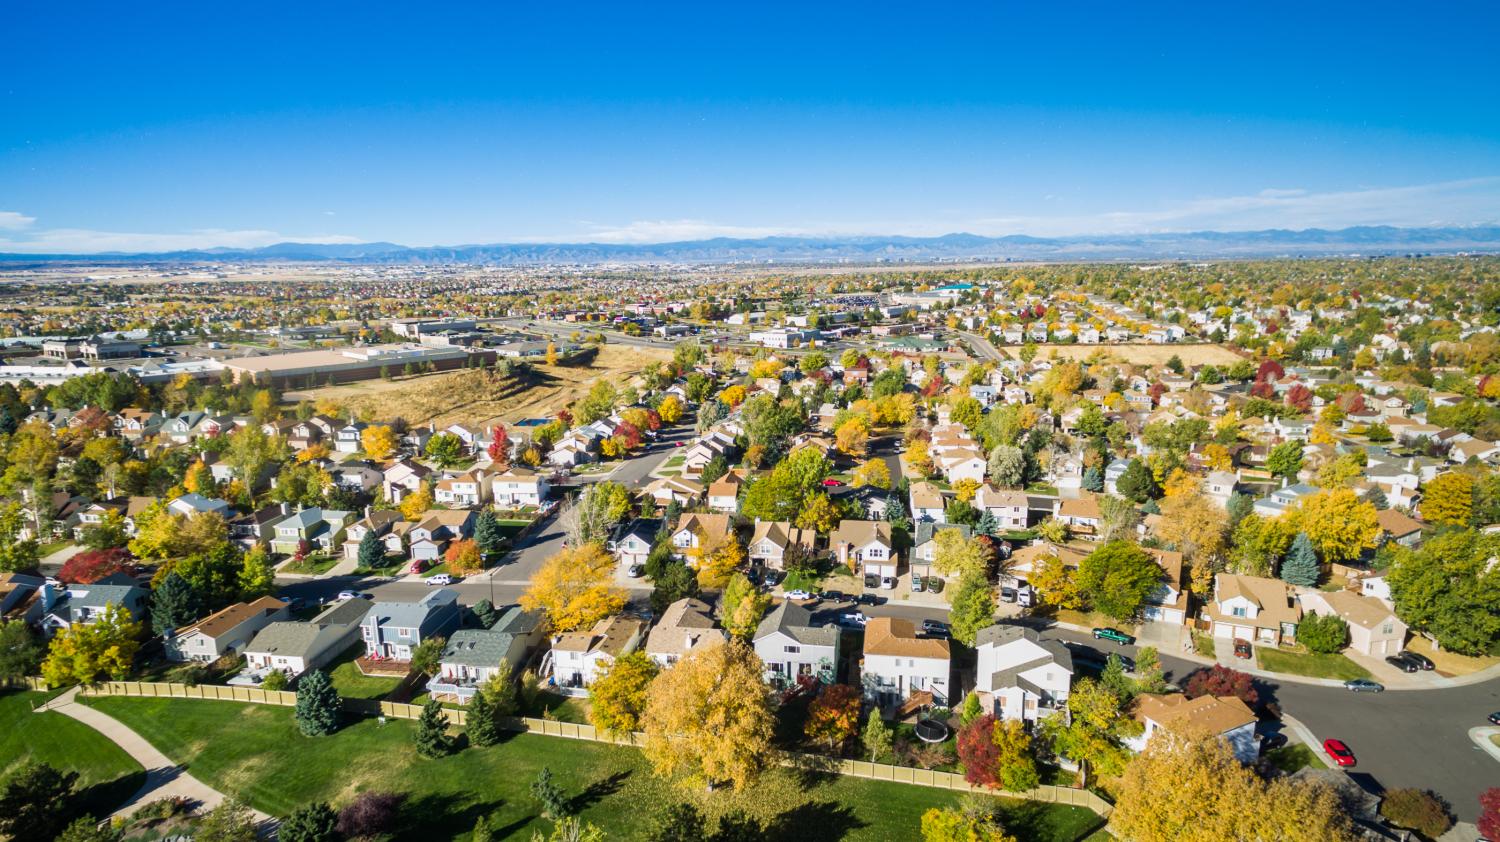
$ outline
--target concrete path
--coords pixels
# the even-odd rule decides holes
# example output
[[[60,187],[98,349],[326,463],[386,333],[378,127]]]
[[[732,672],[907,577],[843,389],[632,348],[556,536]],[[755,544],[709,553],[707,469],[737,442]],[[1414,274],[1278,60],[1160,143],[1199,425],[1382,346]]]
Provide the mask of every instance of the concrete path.
[[[1500,734],[1500,727],[1476,727],[1469,730],[1470,739],[1482,750],[1500,763],[1500,747],[1491,738]]]
[[[140,764],[147,772],[146,783],[113,815],[117,817],[127,816],[151,801],[172,797],[183,797],[205,812],[224,802],[224,795],[191,775],[181,766],[177,765],[138,734],[117,720],[93,708],[76,702],[78,688],[74,687],[37,710],[49,710],[72,718],[98,731],[115,743]],[[274,825],[276,820],[267,814],[251,810],[256,820],[264,829]]]

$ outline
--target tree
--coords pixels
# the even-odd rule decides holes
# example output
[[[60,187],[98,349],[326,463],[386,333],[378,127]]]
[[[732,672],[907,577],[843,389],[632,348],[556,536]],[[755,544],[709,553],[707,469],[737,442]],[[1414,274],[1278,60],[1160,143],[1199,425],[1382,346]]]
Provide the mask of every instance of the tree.
[[[441,432],[431,437],[428,441],[425,451],[426,455],[440,466],[446,468],[458,464],[463,458],[464,445],[462,440],[452,433]]]
[[[119,842],[122,838],[122,831],[111,822],[101,825],[98,820],[91,815],[86,814],[77,818],[56,838],[56,842]]]
[[[738,790],[750,784],[771,761],[774,724],[770,695],[762,680],[763,665],[749,645],[732,640],[724,644],[697,648],[653,680],[648,690],[648,703],[642,725],[646,734],[645,752],[658,774],[668,776],[685,773],[710,784],[728,783]]]
[[[504,538],[502,530],[493,509],[485,508],[479,514],[476,520],[473,540],[484,555],[490,557],[497,555],[503,547]]]
[[[479,747],[486,747],[498,744],[501,734],[498,724],[498,713],[494,698],[494,693],[488,692],[483,687],[474,696],[465,714],[465,734],[470,744]],[[508,680],[497,675],[486,681],[486,685],[495,682],[509,683]]]
[[[1067,565],[1056,553],[1041,557],[1039,566],[1029,580],[1046,603],[1058,608],[1073,610],[1083,607],[1084,595],[1078,587],[1076,569]]]
[[[1290,584],[1306,587],[1311,587],[1316,585],[1321,576],[1321,569],[1311,542],[1305,532],[1299,532],[1293,541],[1289,550],[1280,567],[1279,576]]]
[[[485,568],[484,557],[477,542],[472,539],[460,539],[449,544],[444,554],[444,560],[448,567],[450,572],[459,576],[467,576],[481,572]]]
[[[399,818],[399,812],[406,799],[405,794],[385,792],[366,791],[360,793],[340,811],[337,828],[339,834],[347,839],[373,838],[381,836],[394,828]]]
[[[590,687],[590,723],[607,734],[622,735],[639,730],[641,718],[647,706],[647,689],[659,671],[655,663],[640,649],[615,659]]]
[[[676,424],[681,420],[683,413],[682,403],[676,395],[667,395],[657,406],[657,411],[662,421],[668,424]]]
[[[1334,614],[1320,615],[1315,612],[1308,612],[1300,621],[1297,628],[1297,641],[1314,653],[1329,654],[1342,650],[1349,642],[1348,624],[1341,618]]]
[[[1471,656],[1483,655],[1500,637],[1500,566],[1489,561],[1500,554],[1500,539],[1471,530],[1460,530],[1437,535],[1416,549],[1398,548],[1387,577],[1398,616],[1414,630],[1432,635],[1446,649]]]
[[[830,533],[841,518],[841,511],[825,493],[815,493],[808,496],[802,509],[795,519],[795,523],[799,528],[812,530],[821,533]]]
[[[411,671],[421,675],[431,676],[436,674],[440,667],[442,655],[446,647],[446,639],[440,636],[424,638],[412,651],[409,663]]]
[[[1296,441],[1287,441],[1274,446],[1270,451],[1267,457],[1266,468],[1274,475],[1289,478],[1295,478],[1302,468],[1303,462],[1303,443]]]
[[[1258,704],[1259,697],[1251,675],[1220,664],[1216,664],[1210,667],[1201,668],[1193,672],[1188,678],[1183,694],[1191,699],[1207,695],[1217,697],[1234,696],[1252,708]]]
[[[1480,797],[1481,813],[1477,823],[1478,829],[1484,837],[1492,839],[1500,838],[1500,787],[1492,787],[1485,790]]]
[[[1027,465],[1027,459],[1024,452],[1019,447],[1001,444],[991,450],[987,465],[991,480],[997,485],[1006,488],[1016,488],[1024,485]]]
[[[1116,488],[1120,495],[1133,502],[1138,504],[1159,496],[1160,491],[1152,472],[1143,459],[1136,458],[1130,461],[1116,482]]]
[[[1411,788],[1394,788],[1386,791],[1379,807],[1380,815],[1396,826],[1416,831],[1428,839],[1436,839],[1444,835],[1452,826],[1454,822],[1443,801],[1430,792]]]
[[[608,540],[614,528],[631,511],[631,496],[628,490],[618,483],[606,481],[592,484],[579,495],[575,502],[563,510],[559,520],[572,544],[604,543]]]
[[[448,721],[441,703],[435,699],[430,699],[424,706],[418,719],[417,728],[414,734],[414,741],[418,754],[430,758],[447,756],[455,750],[456,744],[454,739],[448,732]]]
[[[384,544],[376,535],[374,529],[366,529],[358,545],[357,559],[359,567],[366,569],[375,569],[383,566],[387,549]]]
[[[407,520],[416,522],[421,520],[426,512],[433,508],[434,500],[430,487],[424,483],[417,489],[404,497],[398,507],[403,516]]]
[[[142,629],[139,623],[132,621],[127,609],[110,602],[92,623],[75,623],[60,631],[52,640],[47,658],[42,665],[42,675],[50,687],[63,687],[75,683],[90,684],[105,677],[121,680],[128,674],[137,650]]]
[[[296,695],[295,718],[300,731],[306,736],[325,736],[333,733],[340,724],[342,700],[326,673],[319,668],[302,675],[299,681]]]
[[[1011,792],[1026,792],[1036,789],[1040,783],[1040,777],[1031,745],[1031,737],[1024,722],[1018,719],[994,723],[991,739],[997,748],[996,763],[996,782],[1001,789]]]
[[[1092,552],[1080,563],[1077,578],[1078,587],[1095,609],[1117,620],[1126,621],[1133,619],[1146,599],[1159,587],[1163,577],[1162,569],[1151,556],[1135,544],[1122,540],[1107,543]]]
[[[953,638],[966,646],[973,646],[979,631],[993,624],[996,599],[995,589],[985,574],[972,572],[962,578],[958,587],[951,595],[950,625]]]
[[[570,811],[568,798],[554,780],[549,767],[543,766],[530,788],[531,795],[541,808],[541,815],[549,820],[557,821],[569,815]]]
[[[193,835],[194,842],[256,842],[258,836],[256,820],[247,806],[233,798],[227,798],[207,813],[199,823]]]
[[[824,687],[818,696],[809,704],[803,734],[808,740],[826,744],[829,750],[834,750],[859,734],[860,728],[859,716],[862,702],[859,688],[844,684],[832,684]]]
[[[994,714],[983,714],[967,724],[957,735],[957,752],[963,768],[967,783],[994,789],[999,787],[999,763],[1000,747],[994,738],[997,724]]]
[[[240,599],[244,601],[252,601],[263,596],[268,596],[275,591],[275,570],[268,553],[263,547],[257,546],[245,553],[241,559],[240,567],[237,578]]]
[[[1075,761],[1079,766],[1079,786],[1088,787],[1094,775],[1115,776],[1125,767],[1128,753],[1122,744],[1122,739],[1140,734],[1141,725],[1121,712],[1121,701],[1115,694],[1091,679],[1085,678],[1074,683],[1067,702],[1067,711],[1054,713],[1043,721],[1043,731],[1055,751]]]
[[[63,772],[45,763],[30,762],[23,766],[8,778],[0,795],[0,833],[12,840],[51,840],[61,833],[68,824],[71,806],[76,795],[75,786],[79,776],[76,772]]]
[[[884,722],[877,709],[872,709],[869,713],[865,726],[861,734],[861,745],[870,762],[880,762],[892,752],[893,732]]]
[[[967,537],[962,528],[944,528],[938,527],[934,538],[935,546],[933,558],[933,567],[940,575],[962,579],[972,574],[987,578],[992,558],[992,554],[986,543],[977,537]]]
[[[133,577],[139,572],[137,567],[127,550],[117,547],[112,549],[90,550],[75,554],[65,562],[58,574],[60,580],[67,583],[90,584],[117,573]]]
[[[156,634],[166,637],[178,628],[185,626],[197,619],[199,615],[198,598],[191,585],[174,570],[168,573],[151,595],[151,615],[152,627]]]
[[[866,455],[869,429],[867,419],[861,415],[854,415],[842,423],[835,432],[836,449],[848,456],[858,458]]]
[[[856,488],[868,486],[888,490],[891,486],[891,477],[889,468],[884,459],[878,457],[867,460],[855,469],[851,476],[851,485]]]
[[[496,424],[491,431],[491,441],[487,449],[487,453],[493,465],[502,471],[510,466],[510,456],[512,444],[507,431],[503,424]]]
[[[1191,491],[1167,496],[1161,504],[1161,519],[1155,530],[1157,536],[1181,552],[1191,567],[1193,592],[1206,593],[1211,589],[1213,573],[1224,552],[1228,524],[1226,512],[1202,494],[1195,486]]]
[[[278,841],[283,842],[336,842],[340,838],[337,830],[338,816],[326,802],[319,801],[307,804],[292,811],[281,823],[278,830]]]
[[[1119,838],[1143,842],[1175,842],[1181,840],[1277,839],[1287,842],[1351,842],[1354,838],[1346,814],[1332,790],[1321,784],[1310,784],[1285,778],[1261,779],[1253,770],[1239,763],[1225,742],[1206,733],[1152,739],[1142,753],[1128,765],[1119,784],[1115,810],[1110,819],[1112,832]]]
[[[534,575],[530,586],[520,599],[521,608],[529,611],[540,610],[546,614],[553,629],[559,634],[591,627],[599,620],[619,612],[625,605],[625,593],[613,583],[614,559],[600,544],[590,543],[565,549],[551,556]]]
[[[725,587],[721,601],[721,623],[729,634],[742,640],[750,640],[770,603],[770,593],[762,591],[743,574],[735,572]]]
[[[1468,526],[1472,515],[1474,496],[1474,481],[1469,475],[1455,472],[1447,472],[1436,477],[1424,487],[1421,505],[1421,513],[1424,518],[1434,523],[1447,525]]]
[[[379,460],[385,460],[397,451],[398,438],[395,432],[390,426],[382,425],[369,425],[361,433],[361,446],[365,454],[372,459]]]
[[[0,684],[15,682],[35,673],[43,658],[45,647],[25,621],[19,620],[0,621]]]
[[[927,810],[921,817],[921,829],[923,842],[1016,842],[1016,838],[1007,834],[997,820],[992,816],[975,815],[969,811],[951,808],[940,808],[934,807]]]
[[[1369,503],[1359,499],[1352,489],[1336,489],[1323,491],[1303,498],[1298,508],[1289,515],[1291,523],[1308,537],[1320,558],[1326,563],[1347,563],[1358,559],[1364,551],[1375,547],[1380,531],[1375,508]]]
[[[704,588],[723,588],[728,584],[734,572],[744,565],[747,557],[744,548],[732,533],[727,535],[711,539],[701,535],[697,574],[698,584]]]

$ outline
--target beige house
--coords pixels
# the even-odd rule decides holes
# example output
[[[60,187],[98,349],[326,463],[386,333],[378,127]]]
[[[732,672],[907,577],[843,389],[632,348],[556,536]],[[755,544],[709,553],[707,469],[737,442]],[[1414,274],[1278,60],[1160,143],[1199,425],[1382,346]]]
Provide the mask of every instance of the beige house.
[[[764,521],[756,520],[748,548],[748,556],[753,564],[758,564],[773,570],[785,570],[785,557],[788,549],[794,545],[800,545],[810,557],[815,549],[817,537],[816,531],[796,528],[788,521]]]
[[[645,652],[660,667],[664,669],[673,665],[683,656],[697,649],[727,641],[727,636],[722,629],[717,628],[709,605],[697,599],[685,598],[670,604],[647,638]]]
[[[1297,622],[1301,620],[1301,611],[1291,586],[1277,579],[1220,573],[1216,576],[1212,601],[1204,608],[1204,614],[1211,623],[1215,638],[1242,640],[1264,645],[1277,645],[1295,640]]]
[[[1408,628],[1384,602],[1348,590],[1332,592],[1310,592],[1302,594],[1300,598],[1303,611],[1322,615],[1335,614],[1348,623],[1351,648],[1365,655],[1381,657],[1398,653],[1404,648]]]

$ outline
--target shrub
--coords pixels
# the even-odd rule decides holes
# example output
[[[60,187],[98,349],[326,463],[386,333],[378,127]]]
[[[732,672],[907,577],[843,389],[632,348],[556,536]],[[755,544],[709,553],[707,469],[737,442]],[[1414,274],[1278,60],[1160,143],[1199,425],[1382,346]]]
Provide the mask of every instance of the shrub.
[[[1400,788],[1387,791],[1379,809],[1381,815],[1395,825],[1413,830],[1431,839],[1441,836],[1452,826],[1453,820],[1444,802],[1432,793],[1414,788]]]
[[[134,563],[129,552],[122,547],[100,550],[92,550],[79,553],[70,558],[63,566],[58,575],[59,580],[69,583],[90,584],[117,572],[132,576],[137,575],[138,569]]]
[[[1297,641],[1314,653],[1329,654],[1341,651],[1349,642],[1348,625],[1342,618],[1332,614],[1325,615],[1309,612],[1297,626]]]
[[[334,842],[337,838],[338,816],[326,802],[313,802],[297,809],[288,815],[279,827],[278,838],[281,842]]]
[[[262,689],[269,691],[283,691],[287,688],[288,682],[287,676],[284,672],[277,670],[272,670],[263,680],[261,685]]]
[[[338,813],[337,832],[347,838],[378,836],[394,829],[402,806],[407,798],[406,794],[385,792],[363,792]]]

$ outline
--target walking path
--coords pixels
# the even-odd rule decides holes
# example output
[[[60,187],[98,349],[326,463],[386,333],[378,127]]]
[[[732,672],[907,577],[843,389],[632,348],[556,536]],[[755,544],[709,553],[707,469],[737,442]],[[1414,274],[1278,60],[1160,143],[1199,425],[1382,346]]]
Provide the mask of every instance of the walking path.
[[[1476,727],[1469,730],[1470,739],[1483,751],[1500,762],[1500,747],[1491,738],[1500,734],[1500,727]]]
[[[115,743],[146,769],[147,775],[143,786],[120,808],[112,815],[119,817],[128,816],[148,802],[170,797],[183,797],[205,811],[217,806],[226,799],[223,794],[200,781],[177,765],[138,734],[117,720],[93,708],[80,704],[76,700],[79,688],[74,687],[41,707],[38,712],[48,710],[68,716],[98,731]],[[259,811],[252,810],[255,820],[264,827],[275,824],[275,819]]]

